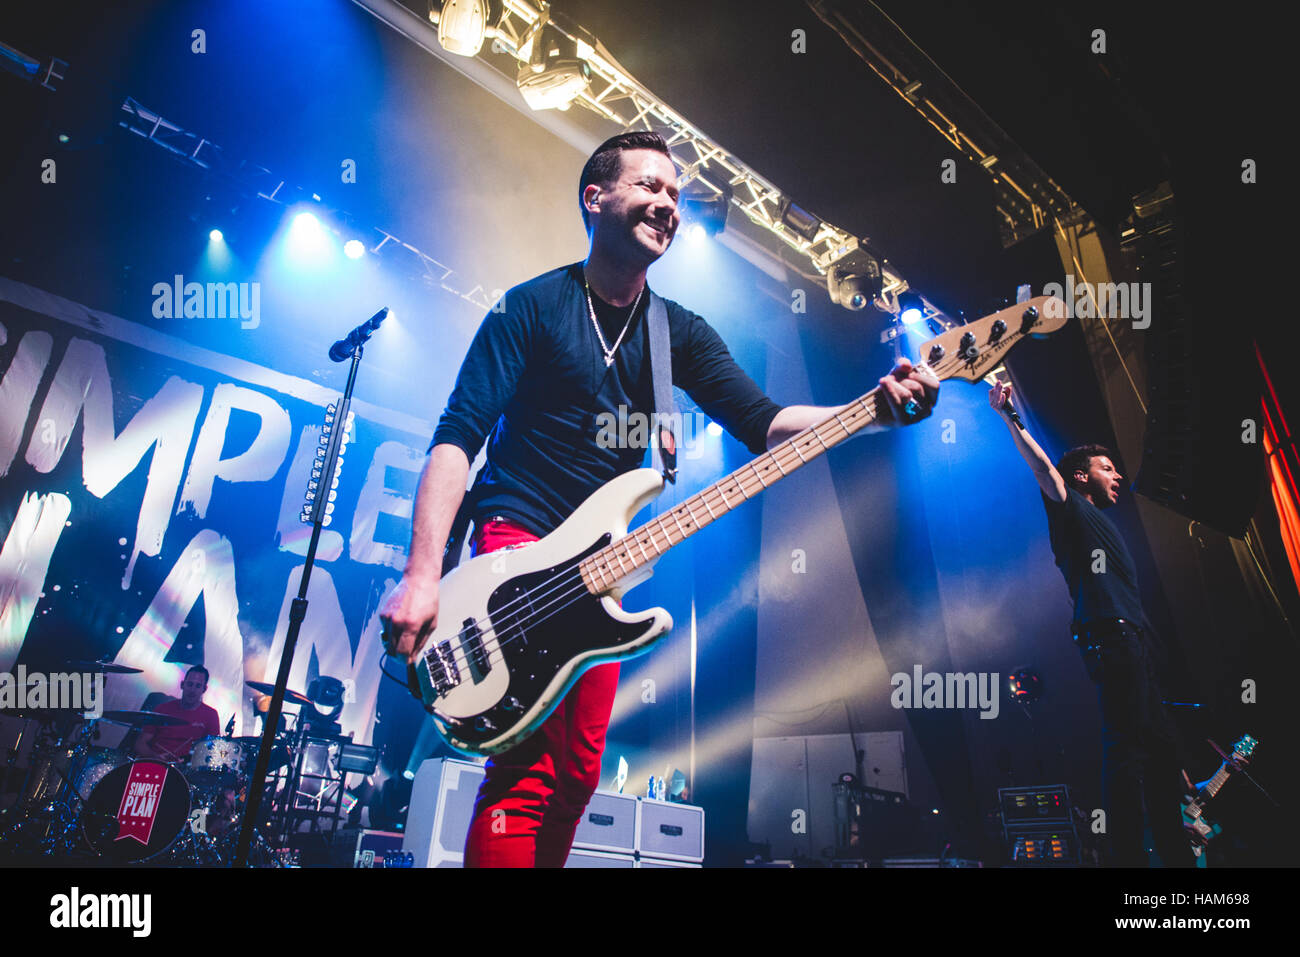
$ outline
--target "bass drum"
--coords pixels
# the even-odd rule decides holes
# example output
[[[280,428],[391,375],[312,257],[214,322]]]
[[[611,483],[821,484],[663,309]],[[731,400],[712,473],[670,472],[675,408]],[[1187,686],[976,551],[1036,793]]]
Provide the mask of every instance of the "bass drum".
[[[124,765],[106,773],[91,792],[83,810],[82,827],[87,843],[101,857],[116,864],[150,860],[166,852],[187,825],[190,812],[190,788],[183,774],[174,767],[153,760],[139,760]]]
[[[110,772],[130,762],[132,758],[127,753],[114,749],[91,747],[77,779],[77,790],[83,800],[88,798],[97,784]]]

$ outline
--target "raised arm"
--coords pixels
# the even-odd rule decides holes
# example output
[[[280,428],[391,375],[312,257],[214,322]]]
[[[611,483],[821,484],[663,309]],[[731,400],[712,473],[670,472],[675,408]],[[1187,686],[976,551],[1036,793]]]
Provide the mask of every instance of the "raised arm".
[[[1048,456],[1028,432],[1011,419],[1012,408],[1010,403],[1012,386],[996,384],[989,392],[989,405],[1001,415],[1011,434],[1017,449],[1028,465],[1046,497],[1053,502],[1065,502],[1067,495],[1067,487]]]

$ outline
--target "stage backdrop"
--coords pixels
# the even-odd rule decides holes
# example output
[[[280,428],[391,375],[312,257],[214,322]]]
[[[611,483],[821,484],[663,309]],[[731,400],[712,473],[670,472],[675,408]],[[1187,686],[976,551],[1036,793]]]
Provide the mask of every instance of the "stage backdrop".
[[[0,608],[0,671],[18,664],[65,671],[67,658],[105,656],[143,673],[109,678],[107,707],[135,709],[151,690],[175,694],[187,666],[202,663],[212,672],[206,700],[243,735],[253,733],[244,679],[273,681],[286,632],[289,603],[297,591],[310,528],[298,519],[327,404],[339,398],[333,389],[205,349],[20,283],[0,278],[0,304],[5,372],[0,384],[0,472],[5,478],[0,509],[10,517],[3,558],[8,574]],[[398,578],[410,532],[411,497],[431,430],[425,421],[358,401],[352,441],[347,445],[331,527],[322,534],[290,686],[303,690],[317,673],[343,679],[349,700],[340,718],[345,731],[369,741],[380,679],[379,604]]]

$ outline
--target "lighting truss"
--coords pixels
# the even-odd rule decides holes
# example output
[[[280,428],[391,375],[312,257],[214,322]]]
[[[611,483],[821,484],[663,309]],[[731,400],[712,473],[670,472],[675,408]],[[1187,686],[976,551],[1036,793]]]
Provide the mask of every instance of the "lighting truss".
[[[486,62],[488,53],[508,54],[521,63],[528,62],[538,30],[556,30],[577,47],[578,55],[591,67],[592,81],[572,102],[626,131],[653,129],[662,133],[681,171],[679,185],[698,184],[698,188],[720,197],[728,185],[732,192],[731,205],[743,212],[750,222],[808,260],[819,275],[825,276],[830,266],[868,241],[819,218],[812,235],[802,235],[785,223],[782,213],[794,200],[638,82],[593,35],[540,2],[535,6],[526,0],[503,0],[503,11],[498,21],[487,28],[486,35],[492,44],[477,56]],[[876,304],[886,310],[909,285],[896,270],[882,262],[882,293]],[[949,328],[954,323],[926,300],[924,314]],[[439,11],[431,9],[429,19],[436,24]]]
[[[874,3],[842,0],[808,0],[812,11],[844,40],[845,44],[960,153],[987,172],[993,183],[1002,245],[1006,248],[1035,233],[1052,220],[1065,222],[1080,213],[1076,203],[989,117]]]
[[[118,125],[169,152],[180,161],[216,175],[243,191],[274,203],[284,205],[316,199],[316,195],[300,187],[292,186],[266,168],[250,162],[233,160],[217,144],[166,119],[128,95],[121,108],[126,115]],[[376,235],[368,247],[371,253],[402,250],[414,258],[426,283],[435,286],[485,310],[493,306],[495,299],[479,283],[472,284],[468,290],[460,288],[465,281],[455,270],[384,229],[371,228],[370,232]],[[324,207],[335,218],[350,221],[354,218],[341,210]]]

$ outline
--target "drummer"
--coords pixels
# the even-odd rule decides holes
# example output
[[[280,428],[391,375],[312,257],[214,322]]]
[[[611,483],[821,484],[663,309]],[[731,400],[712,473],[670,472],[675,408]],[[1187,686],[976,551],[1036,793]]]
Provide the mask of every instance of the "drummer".
[[[134,749],[139,756],[169,762],[183,762],[188,760],[195,742],[205,737],[215,737],[220,735],[219,717],[215,709],[201,702],[208,683],[209,673],[202,665],[195,665],[188,670],[182,682],[180,699],[169,699],[154,707],[153,711],[183,720],[186,724],[147,727],[142,731]]]

